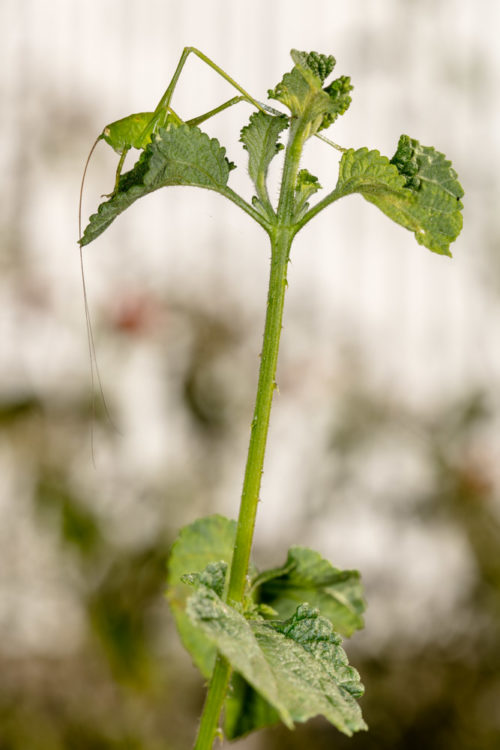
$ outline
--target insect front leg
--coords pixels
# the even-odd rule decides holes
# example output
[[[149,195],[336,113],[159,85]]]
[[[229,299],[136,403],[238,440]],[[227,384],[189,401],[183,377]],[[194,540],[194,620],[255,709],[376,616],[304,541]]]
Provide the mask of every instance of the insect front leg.
[[[111,194],[104,194],[103,197],[112,198],[118,193],[119,186],[119,182],[124,162],[127,154],[131,147],[130,145],[124,147],[121,153],[119,161],[117,167],[116,171],[114,188]]]

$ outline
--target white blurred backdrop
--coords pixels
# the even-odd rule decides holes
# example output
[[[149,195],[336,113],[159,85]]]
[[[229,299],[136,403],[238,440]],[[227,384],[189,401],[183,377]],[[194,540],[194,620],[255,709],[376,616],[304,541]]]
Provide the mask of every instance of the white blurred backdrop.
[[[402,132],[444,152],[453,162],[465,190],[464,230],[452,248],[453,259],[434,255],[360,197],[350,197],[330,208],[299,234],[292,252],[278,380],[256,535],[257,552],[263,561],[281,562],[288,543],[313,544],[337,564],[361,569],[368,586],[367,649],[388,639],[387,605],[399,618],[397,627],[417,639],[428,637],[428,606],[439,616],[455,608],[473,571],[461,535],[446,527],[428,530],[393,513],[404,495],[426,494],[425,447],[406,449],[401,433],[362,458],[355,485],[328,493],[328,476],[341,459],[328,453],[329,435],[354,388],[406,413],[404,435],[413,434],[412,414],[425,421],[474,390],[486,391],[497,406],[500,365],[498,338],[500,276],[498,199],[500,7],[496,0],[468,3],[455,0],[350,0],[193,1],[143,0],[1,0],[1,227],[0,390],[6,403],[28,393],[44,402],[45,419],[58,421],[61,405],[90,394],[89,366],[77,245],[77,211],[80,180],[88,150],[105,125],[129,113],[154,109],[186,44],[202,50],[261,101],[291,66],[291,47],[334,54],[337,74],[350,74],[354,86],[352,106],[327,135],[344,146],[376,148],[391,157]],[[83,252],[102,384],[118,435],[95,424],[95,468],[91,461],[89,426],[77,433],[68,424],[60,437],[49,438],[52,460],[62,455],[76,483],[94,500],[109,536],[118,544],[137,544],[167,517],[172,530],[206,511],[236,516],[262,335],[269,255],[265,234],[233,205],[201,189],[169,188],[138,202]],[[78,646],[83,626],[77,596],[31,509],[33,456],[6,430],[0,441],[0,639],[11,652],[67,653]],[[180,402],[180,374],[204,335],[204,324],[230,338],[209,376],[229,398],[225,415],[230,437],[222,449],[201,444]],[[186,65],[172,104],[187,119],[231,97],[231,87],[193,56]],[[239,131],[251,112],[243,103],[201,126],[219,139],[239,168],[230,175],[230,185],[251,196]],[[112,185],[117,156],[101,142],[90,164],[84,198],[85,219]],[[303,163],[326,187],[335,185],[338,154],[317,140],[308,144]],[[154,491],[189,477],[192,493],[182,490],[178,504],[159,502]],[[497,482],[498,435],[492,431],[485,460]],[[322,509],[309,524],[303,522],[308,508]],[[384,580],[379,608],[375,582]],[[189,325],[198,320],[197,339]]]

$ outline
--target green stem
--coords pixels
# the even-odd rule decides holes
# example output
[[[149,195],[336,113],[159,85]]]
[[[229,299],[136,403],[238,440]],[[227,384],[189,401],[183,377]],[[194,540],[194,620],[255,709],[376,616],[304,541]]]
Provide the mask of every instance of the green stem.
[[[266,317],[256,400],[252,425],[233,556],[227,598],[229,603],[233,605],[243,601],[259,496],[271,408],[274,390],[286,284],[286,272],[291,239],[290,231],[278,229],[272,239],[272,254]],[[231,673],[231,668],[228,662],[219,654],[209,686],[194,750],[210,750],[217,733],[218,723]]]
[[[231,673],[230,665],[224,657],[218,654],[208,689],[202,716],[194,748],[194,750],[210,750],[212,746],[218,731],[219,718],[226,694]]]
[[[286,273],[291,239],[290,232],[286,229],[277,229],[272,240],[272,253],[266,317],[255,408],[251,428],[250,439],[241,500],[227,599],[230,604],[241,603],[243,599],[253,536],[261,482],[273,394],[276,386],[275,379],[286,285]]]
[[[235,544],[229,579],[227,598],[229,604],[234,606],[243,603],[258,504],[272,402],[276,384],[275,380],[282,324],[284,301],[287,282],[286,278],[290,249],[296,229],[292,222],[295,183],[304,139],[302,124],[298,121],[291,127],[285,159],[276,223],[269,231],[271,242],[271,264],[267,302],[267,307],[256,399],[253,417],[237,527]],[[210,683],[194,750],[210,750],[216,737],[219,720],[231,674],[231,668],[228,662],[219,654]]]
[[[242,603],[244,593],[255,524],[273,394],[275,389],[275,379],[286,284],[286,272],[291,239],[289,231],[277,231],[272,243],[272,255],[265,327],[255,407],[253,416],[245,474],[227,597],[231,605]],[[194,750],[210,750],[216,737],[219,719],[230,678],[231,668],[228,662],[219,654],[209,686]]]

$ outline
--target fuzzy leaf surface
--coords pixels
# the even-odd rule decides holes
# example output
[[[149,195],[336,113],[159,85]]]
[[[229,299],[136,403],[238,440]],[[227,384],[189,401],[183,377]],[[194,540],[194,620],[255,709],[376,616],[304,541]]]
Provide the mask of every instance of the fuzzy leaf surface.
[[[230,170],[233,166],[226,157],[226,151],[215,138],[211,138],[198,128],[185,125],[175,126],[171,124],[165,129],[160,128],[143,152],[135,166],[120,178],[117,193],[99,206],[97,213],[92,215],[80,241],[81,246],[87,245],[105,231],[115,218],[139,198],[162,187],[176,185],[185,185],[202,187],[222,192],[227,183]]]
[[[365,727],[357,699],[364,692],[357,671],[348,665],[346,654],[342,648],[340,636],[334,633],[331,623],[308,605],[301,605],[289,620],[268,622],[262,619],[248,619],[220,599],[214,591],[202,585],[188,601],[187,612],[193,623],[207,635],[232,666],[289,727],[295,722],[303,722],[321,713],[341,731],[348,735]],[[243,730],[237,718],[241,712],[234,704],[228,708],[227,736],[234,737]],[[265,720],[274,718],[273,713],[266,709]]]
[[[312,72],[319,80],[322,85],[325,80],[331,73],[335,67],[336,61],[333,55],[325,55],[321,53],[313,52],[308,53],[293,49],[291,55],[293,62],[304,69]]]
[[[331,125],[338,116],[346,111],[351,101],[349,94],[352,89],[349,78],[345,76],[340,78],[323,88],[323,84],[326,77],[332,71],[336,60],[331,56],[327,56],[313,52],[307,53],[292,49],[291,54],[295,66],[290,73],[286,73],[276,87],[268,92],[269,97],[279,101],[289,108],[294,117],[306,119],[308,124],[307,137]]]
[[[354,631],[363,627],[362,614],[364,610],[363,591],[359,573],[353,570],[341,570],[335,567],[318,553],[308,548],[295,546],[290,548],[286,562],[281,567],[261,573],[256,580],[256,584],[261,581],[257,589],[258,600],[269,605],[278,612],[281,618],[289,618],[300,604],[306,602],[320,611],[321,615],[329,619],[335,631],[345,636],[350,636]]]
[[[399,149],[391,161],[376,150],[360,149],[356,150],[350,149],[343,154],[339,169],[339,176],[335,192],[337,197],[357,192],[376,206],[397,223],[414,233],[418,243],[439,254],[450,255],[449,245],[458,235],[462,227],[461,200],[463,192],[449,161],[433,148],[423,146],[406,136],[401,136]]]
[[[281,567],[261,572],[253,581],[253,588],[258,601],[271,607],[283,619],[291,617],[299,605],[306,602],[319,610],[322,616],[329,620],[335,631],[347,637],[364,625],[362,615],[364,609],[363,590],[358,571],[340,571],[315,551],[302,547],[291,547],[286,561]],[[226,717],[225,730],[228,737],[233,739],[278,722],[280,717],[240,675],[233,675],[231,691],[226,702]]]
[[[307,212],[309,205],[307,202],[309,198],[321,188],[318,178],[305,169],[301,169],[297,175],[294,197],[295,204],[294,209],[295,209],[294,218],[297,222]]]
[[[266,197],[265,182],[269,166],[273,158],[284,147],[278,140],[280,133],[288,127],[288,119],[285,115],[273,116],[260,111],[251,115],[249,124],[242,128],[240,139],[249,155],[248,164],[249,175],[254,183],[259,197]]]
[[[201,585],[203,585],[213,590],[219,597],[223,596],[225,587],[228,565],[226,561],[222,561],[209,563],[202,572],[198,572],[186,574],[181,577],[181,581],[197,588]]]
[[[194,626],[199,628],[213,643],[216,648],[229,662],[234,669],[243,676],[248,683],[254,687],[277,712],[280,718],[289,728],[293,728],[293,720],[279,693],[278,683],[254,634],[251,621],[247,620],[242,614],[221,600],[213,590],[201,585],[196,593],[188,599],[186,612]]]
[[[172,547],[168,563],[168,583],[167,596],[182,642],[205,678],[209,678],[215,661],[215,649],[211,640],[193,625],[186,613],[186,601],[193,592],[192,585],[204,583],[214,587],[214,582],[219,575],[219,591],[221,590],[219,572],[225,567],[219,564],[229,565],[232,559],[236,530],[236,522],[219,515],[214,515],[195,521],[182,529]],[[207,576],[212,575],[211,580],[207,581]],[[190,580],[191,586],[185,580]]]

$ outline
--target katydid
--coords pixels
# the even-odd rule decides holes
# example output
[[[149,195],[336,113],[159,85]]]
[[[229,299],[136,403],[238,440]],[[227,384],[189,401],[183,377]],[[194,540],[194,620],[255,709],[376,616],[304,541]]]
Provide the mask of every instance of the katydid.
[[[212,60],[199,50],[193,47],[185,47],[169,84],[154,111],[134,113],[106,125],[93,144],[86,160],[82,177],[79,200],[79,234],[81,238],[81,216],[84,184],[88,166],[93,153],[99,141],[104,140],[119,156],[114,185],[112,192],[104,197],[111,199],[118,193],[121,174],[127,154],[133,148],[143,151],[161,128],[166,129],[184,124],[194,127],[239,102],[246,101],[262,112],[275,116],[283,116],[281,112],[268,105],[258,101]],[[188,57],[192,53],[198,57],[240,93],[218,106],[198,116],[185,121],[173,110],[170,103],[180,75]],[[82,249],[80,245],[80,262],[90,363],[92,394],[96,380],[105,409],[109,418],[97,363],[84,271]],[[322,135],[315,135],[340,151],[346,151]],[[92,451],[93,456],[93,439],[91,435]]]
[[[129,115],[106,125],[93,144],[86,160],[82,177],[79,200],[79,234],[81,238],[81,216],[84,184],[88,166],[93,153],[99,141],[104,140],[119,156],[113,191],[105,196],[111,199],[118,193],[121,174],[127,154],[133,148],[143,151],[151,141],[160,128],[166,129],[184,124],[194,127],[239,102],[246,101],[262,112],[275,116],[282,116],[281,112],[257,100],[212,60],[199,50],[193,47],[185,47],[169,84],[153,112],[140,112]],[[218,106],[198,116],[185,121],[173,110],[170,103],[180,75],[188,57],[192,52],[240,93]],[[102,401],[108,417],[111,421],[104,396],[102,384],[98,368],[85,279],[82,250],[80,245],[80,263],[91,373],[91,388],[94,393],[94,385],[97,380]],[[322,135],[315,134],[337,150],[346,151]],[[93,458],[93,435],[91,434],[92,454]]]
[[[160,128],[164,128],[171,124],[175,126],[185,122],[171,109],[170,102],[179,78],[188,56],[192,53],[197,56],[237,90],[241,95],[232,98],[215,108],[197,117],[187,121],[186,124],[193,126],[201,123],[229,107],[241,101],[247,101],[261,111],[272,110],[256,100],[221,68],[202,52],[193,47],[185,47],[182,53],[173,76],[165,92],[161,98],[154,112],[145,112],[132,114],[111,123],[105,127],[94,143],[88,156],[83,173],[80,197],[81,206],[83,186],[87,168],[94,149],[100,140],[105,140],[120,156],[116,172],[115,183],[113,191],[108,197],[115,195],[117,191],[122,168],[127,154],[131,148],[144,149],[151,140],[154,133]],[[274,114],[280,114],[274,110]]]
[[[113,122],[106,126],[95,141],[88,155],[82,178],[79,206],[79,233],[81,237],[81,207],[84,182],[89,161],[99,140],[105,140],[120,156],[116,172],[114,189],[107,197],[113,197],[118,191],[119,181],[126,156],[131,148],[143,150],[151,140],[155,132],[170,125],[177,126],[184,122],[174,111],[170,105],[171,100],[180,75],[188,57],[191,53],[197,56],[240,93],[217,107],[184,123],[190,126],[196,126],[222,111],[241,101],[247,101],[261,111],[276,116],[283,115],[280,111],[258,101],[211,59],[195,47],[184,47],[174,74],[165,92],[161,98],[154,112],[135,113]],[[346,150],[317,132],[316,136],[341,152]]]
[[[119,191],[119,183],[125,158],[132,147],[141,151],[150,143],[155,133],[161,128],[176,127],[184,122],[169,105],[178,80],[189,54],[193,53],[197,56],[237,90],[240,94],[231,98],[220,105],[200,115],[185,122],[188,126],[196,126],[237,103],[244,101],[252,104],[258,109],[276,115],[282,114],[276,110],[256,100],[221,68],[202,52],[193,47],[185,47],[182,53],[173,76],[164,94],[153,112],[142,112],[129,115],[107,125],[93,143],[85,163],[80,189],[78,217],[79,237],[81,237],[81,220],[83,193],[86,174],[92,155],[99,141],[104,140],[119,156],[113,191],[105,197],[111,198]],[[97,381],[105,410],[109,417],[98,367],[85,278],[82,250],[80,245],[80,263],[91,374],[91,386],[93,394],[95,381]],[[93,443],[93,433],[91,433],[92,458],[94,458]],[[92,405],[94,411],[94,401]]]

